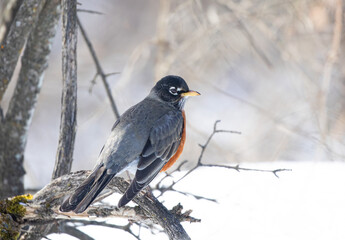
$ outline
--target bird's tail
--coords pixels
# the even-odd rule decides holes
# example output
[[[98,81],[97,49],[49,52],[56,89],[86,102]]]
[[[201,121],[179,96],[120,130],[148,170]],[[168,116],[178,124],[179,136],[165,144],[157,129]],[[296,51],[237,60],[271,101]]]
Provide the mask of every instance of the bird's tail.
[[[64,201],[60,207],[60,211],[64,212],[73,211],[76,213],[80,213],[84,212],[87,208],[94,200],[100,193],[114,176],[116,174],[107,174],[107,170],[101,165],[92,172],[89,176],[75,191],[69,198]]]

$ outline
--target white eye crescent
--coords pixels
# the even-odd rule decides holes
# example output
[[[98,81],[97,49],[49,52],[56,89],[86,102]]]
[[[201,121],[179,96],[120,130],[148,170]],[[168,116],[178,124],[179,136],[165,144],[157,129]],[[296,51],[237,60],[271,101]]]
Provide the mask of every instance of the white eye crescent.
[[[178,95],[178,93],[175,87],[171,87],[170,86],[169,91],[172,95]]]

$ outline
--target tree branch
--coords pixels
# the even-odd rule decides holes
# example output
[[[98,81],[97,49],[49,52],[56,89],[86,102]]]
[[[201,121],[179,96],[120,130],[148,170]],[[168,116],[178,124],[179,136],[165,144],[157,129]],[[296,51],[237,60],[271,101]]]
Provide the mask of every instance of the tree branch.
[[[25,43],[31,31],[35,26],[38,19],[39,14],[43,6],[44,1],[40,0],[25,0],[20,6],[16,15],[13,20],[5,39],[1,42],[0,49],[0,101],[1,103],[4,94],[10,82],[19,57],[21,53]]]
[[[67,225],[67,222],[62,222],[64,223],[59,222],[59,224],[53,224],[55,225],[51,228],[50,233],[65,233],[78,239],[87,240],[94,240],[94,238],[90,237],[90,236],[74,227]]]
[[[174,215],[169,212],[165,207],[165,206],[160,203],[153,195],[149,194],[144,198],[140,195],[134,198],[134,202],[138,204],[149,216],[157,221],[165,231],[171,240],[181,240],[190,239],[190,238],[180,223],[180,219]],[[124,193],[127,188],[128,184],[127,183],[125,189],[123,184],[116,184],[120,191]]]
[[[173,181],[170,185],[166,186],[162,186],[162,182],[173,173],[177,171],[181,171],[181,167],[187,162],[184,161],[170,174],[168,174],[164,177],[156,184],[155,189],[161,193],[156,197],[158,198],[168,191],[172,191],[177,192],[184,195],[188,195],[192,196],[197,199],[202,199],[216,202],[216,199],[209,198],[188,193],[176,190],[174,186],[186,177],[197,169],[201,167],[217,167],[237,170],[238,171],[251,171],[266,172],[273,173],[277,177],[279,177],[277,173],[284,171],[291,171],[291,169],[283,169],[267,170],[261,169],[243,168],[238,165],[234,166],[223,165],[217,164],[206,164],[202,163],[203,156],[205,151],[215,134],[220,133],[234,133],[239,134],[241,133],[236,131],[222,130],[217,130],[217,126],[220,120],[216,120],[214,124],[213,131],[203,145],[200,144],[201,150],[197,163],[193,168],[188,171],[181,177],[177,181]]]
[[[86,9],[82,9],[78,8],[77,12],[83,12],[93,14],[100,15],[104,15],[104,13],[97,11]]]
[[[30,34],[24,54],[22,58],[22,66],[13,96],[12,97],[4,121],[1,126],[0,133],[0,143],[1,147],[0,156],[0,174],[1,178],[0,185],[0,198],[1,198],[23,193],[23,176],[25,172],[23,166],[24,151],[27,139],[27,133],[30,126],[38,96],[41,88],[44,72],[48,65],[49,56],[52,43],[56,32],[56,28],[60,14],[59,0],[53,0],[48,2],[42,10],[35,28]]]
[[[55,165],[52,177],[54,179],[70,172],[72,166],[74,145],[76,131],[77,111],[77,22],[76,7],[77,3],[76,0],[62,0],[63,16],[63,24],[62,29],[63,33],[62,62],[63,81],[62,100],[61,120],[60,127],[60,133]]]
[[[222,6],[224,7],[232,13],[235,19],[238,23],[240,29],[246,37],[256,54],[261,58],[268,68],[272,68],[274,66],[266,55],[265,52],[258,47],[255,41],[255,37],[254,37],[246,26],[243,20],[237,15],[236,10],[235,11],[232,7],[233,3],[228,1],[220,0],[218,0],[217,3]]]
[[[107,95],[111,104],[112,109],[116,119],[119,119],[120,115],[111,92],[111,89],[108,82],[107,81],[107,76],[104,72],[101,66],[99,61],[92,44],[87,35],[78,17],[77,19],[78,25],[80,29],[82,35],[87,45],[93,60],[96,66],[97,71],[96,78],[98,74],[101,78],[103,83],[106,90]]]
[[[321,140],[325,145],[328,150],[329,148],[329,144],[327,139],[329,135],[328,130],[329,132],[329,128],[328,117],[329,117],[328,110],[328,101],[330,94],[330,88],[332,79],[332,75],[334,66],[338,59],[340,45],[341,41],[343,26],[343,10],[344,12],[343,5],[343,0],[339,0],[335,1],[336,5],[335,10],[335,17],[331,47],[328,53],[327,59],[323,69],[321,87],[319,91],[319,104],[320,108],[319,113],[319,126],[321,134]]]
[[[25,205],[26,213],[24,217],[19,221],[23,228],[23,223],[27,225],[33,226],[56,222],[58,220],[62,219],[72,220],[76,218],[80,219],[92,217],[104,218],[111,217],[119,217],[126,218],[134,222],[141,222],[145,224],[160,224],[168,235],[170,239],[189,239],[188,235],[182,227],[180,221],[198,222],[200,220],[190,217],[191,211],[182,212],[182,206],[175,207],[172,211],[167,210],[154,196],[141,192],[134,200],[140,207],[128,207],[118,208],[113,206],[103,205],[92,206],[88,208],[86,212],[80,214],[59,212],[58,208],[65,197],[67,195],[73,191],[82,183],[90,173],[90,171],[80,171],[71,173],[55,179],[41,190],[34,196],[33,200]],[[124,192],[130,184],[121,178],[115,177],[108,185],[106,189],[113,192]],[[26,234],[29,235],[28,231]]]
[[[92,225],[106,227],[113,228],[125,231],[127,232],[137,239],[140,240],[140,239],[139,235],[134,234],[134,233],[131,228],[131,226],[134,224],[131,222],[127,223],[129,224],[124,225],[120,225],[110,224],[105,222],[95,221],[85,220],[74,219],[70,220],[64,220],[59,222],[60,225],[66,225],[66,223],[79,224],[77,225],[87,226]],[[66,232],[64,232],[70,235],[71,235],[70,233]],[[87,237],[86,239],[88,239]]]

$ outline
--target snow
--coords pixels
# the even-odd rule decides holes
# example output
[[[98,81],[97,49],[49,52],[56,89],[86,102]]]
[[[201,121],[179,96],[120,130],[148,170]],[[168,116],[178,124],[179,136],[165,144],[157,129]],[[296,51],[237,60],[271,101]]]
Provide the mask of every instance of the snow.
[[[278,173],[279,179],[270,173],[247,171],[237,172],[233,170],[214,168],[201,168],[184,179],[176,187],[177,189],[195,194],[217,199],[218,203],[211,202],[206,200],[197,200],[193,197],[170,192],[165,194],[161,201],[164,201],[164,205],[170,208],[181,202],[185,210],[192,209],[192,216],[201,219],[201,223],[182,223],[186,230],[192,239],[234,239],[239,240],[256,239],[303,240],[308,239],[319,240],[324,239],[341,240],[345,239],[345,193],[344,189],[345,183],[345,163],[339,162],[277,162],[273,163],[263,163],[243,164],[242,167],[264,169],[290,168],[292,171]],[[107,239],[114,236],[121,236],[121,239],[135,239],[128,234],[114,229],[87,226],[78,228],[92,235],[95,239]],[[142,239],[167,239],[164,234],[152,235],[149,230],[141,229]],[[51,234],[49,239],[76,239],[65,235]],[[116,224],[116,219],[111,221]]]

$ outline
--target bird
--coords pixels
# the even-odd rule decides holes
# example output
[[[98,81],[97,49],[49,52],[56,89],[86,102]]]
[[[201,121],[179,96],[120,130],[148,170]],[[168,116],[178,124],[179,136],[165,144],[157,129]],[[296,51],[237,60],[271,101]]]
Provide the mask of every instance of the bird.
[[[128,188],[118,202],[118,208],[124,206],[129,202],[156,177],[159,172],[166,171],[177,161],[183,150],[186,138],[186,116],[184,110],[184,106],[187,98],[191,96],[197,96],[201,93],[189,89],[188,85],[182,77],[172,75],[168,75],[159,80],[144,99],[124,112],[112,127],[112,130],[102,149],[92,173],[81,184],[60,206],[59,211],[66,212],[72,211],[76,213],[81,213],[85,211],[111,180],[115,176],[125,171],[133,171],[135,174]]]

